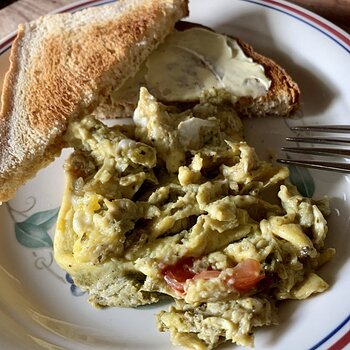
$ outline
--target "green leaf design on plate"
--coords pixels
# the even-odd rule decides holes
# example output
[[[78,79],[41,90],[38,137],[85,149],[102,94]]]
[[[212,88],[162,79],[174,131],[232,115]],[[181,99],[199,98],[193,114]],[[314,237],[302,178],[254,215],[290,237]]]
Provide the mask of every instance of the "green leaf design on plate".
[[[35,213],[22,222],[15,222],[15,232],[17,241],[22,245],[29,248],[35,248],[52,247],[53,245],[52,240],[47,231],[52,228],[55,223],[57,219],[59,208],[55,208],[50,210],[42,211]]]
[[[292,184],[296,186],[300,194],[304,196],[305,197],[309,197],[310,199],[313,195],[315,190],[315,185],[314,181],[307,168],[295,166],[296,165],[290,165],[288,166],[289,170],[290,174],[289,173],[289,178]]]
[[[40,227],[47,231],[48,230],[55,224],[59,210],[59,207],[57,208],[45,211],[38,212],[32,215],[26,219],[23,223],[27,223],[35,225]]]
[[[15,223],[15,232],[17,241],[22,245],[29,248],[35,248],[52,247],[53,245],[52,240],[45,229],[39,225],[36,225],[26,221],[29,219],[23,222],[19,222]]]

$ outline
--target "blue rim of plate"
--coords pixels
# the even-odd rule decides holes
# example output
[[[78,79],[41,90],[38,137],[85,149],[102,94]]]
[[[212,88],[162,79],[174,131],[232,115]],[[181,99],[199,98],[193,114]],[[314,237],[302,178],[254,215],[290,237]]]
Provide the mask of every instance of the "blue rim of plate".
[[[238,0],[260,6],[282,13],[299,21],[313,28],[327,37],[343,49],[350,54],[350,35],[330,22],[315,14],[296,5],[280,0]],[[350,313],[338,326],[333,329],[317,343],[308,350],[316,350],[329,341],[334,337],[334,344],[327,346],[327,350],[340,350],[345,348],[350,342],[350,328],[344,332],[345,327],[350,323]],[[72,4],[60,8],[51,13],[75,12],[88,7],[92,7],[115,2],[115,0],[89,0],[87,1],[79,1]],[[0,40],[0,55],[10,49],[17,34],[17,31],[10,34],[2,40]],[[335,336],[341,333],[343,334],[337,340]]]

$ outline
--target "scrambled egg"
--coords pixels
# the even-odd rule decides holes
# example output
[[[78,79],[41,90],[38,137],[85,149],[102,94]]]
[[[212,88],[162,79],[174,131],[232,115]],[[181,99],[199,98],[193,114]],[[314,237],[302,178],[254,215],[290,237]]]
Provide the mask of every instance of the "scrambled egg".
[[[241,122],[224,92],[214,90],[206,92],[199,103],[189,110],[181,111],[161,104],[142,87],[138,106],[133,117],[134,127],[120,126],[108,127],[91,116],[72,122],[66,134],[66,140],[75,150],[65,164],[67,180],[55,238],[55,257],[58,263],[72,275],[76,284],[90,293],[90,302],[97,306],[113,306],[134,307],[157,302],[166,295],[173,297],[176,303],[156,317],[160,331],[169,331],[174,344],[193,349],[211,349],[226,340],[241,345],[253,346],[252,332],[255,327],[277,323],[277,302],[284,299],[305,299],[313,293],[324,291],[328,286],[314,271],[331,257],[335,250],[323,247],[328,225],[324,217],[329,211],[326,200],[318,201],[303,197],[287,182],[288,170],[259,160],[253,148],[244,141]]]

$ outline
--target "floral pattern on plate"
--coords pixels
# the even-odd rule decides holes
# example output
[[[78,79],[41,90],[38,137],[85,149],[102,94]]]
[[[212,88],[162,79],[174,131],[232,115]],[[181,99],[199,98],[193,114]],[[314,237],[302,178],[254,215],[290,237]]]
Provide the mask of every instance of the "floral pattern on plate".
[[[14,230],[17,242],[24,247],[33,249],[34,265],[38,270],[45,270],[62,282],[70,284],[70,291],[73,296],[80,296],[86,293],[76,286],[71,276],[67,272],[64,278],[57,274],[51,267],[54,261],[53,254],[53,241],[49,233],[50,229],[54,227],[56,223],[59,210],[59,207],[42,211],[37,211],[30,215],[28,213],[35,207],[36,203],[35,197],[30,197],[28,198],[32,203],[24,210],[18,210],[11,206],[9,202],[6,205],[10,216],[14,223]],[[50,249],[49,256],[44,256],[38,251],[43,248]],[[16,217],[22,217],[21,221],[17,221]]]

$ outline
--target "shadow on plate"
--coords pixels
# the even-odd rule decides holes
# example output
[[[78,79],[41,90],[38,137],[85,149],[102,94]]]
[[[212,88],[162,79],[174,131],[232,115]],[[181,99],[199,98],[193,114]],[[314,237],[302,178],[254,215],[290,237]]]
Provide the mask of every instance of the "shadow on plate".
[[[338,275],[342,268],[350,258],[349,252],[350,248],[349,232],[350,226],[349,209],[344,199],[333,197],[335,198],[330,198],[330,204],[332,211],[331,215],[328,219],[329,226],[329,230],[326,242],[326,247],[334,247],[336,250],[336,254],[330,262],[322,267],[319,271],[321,276],[332,286],[336,283],[339,277]]]

